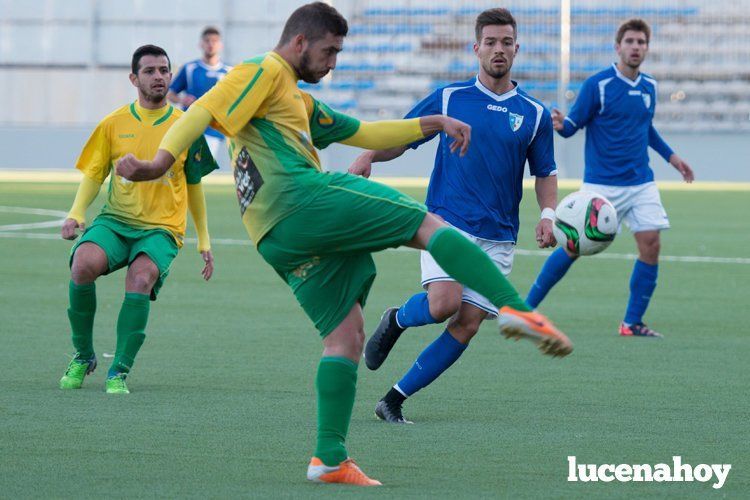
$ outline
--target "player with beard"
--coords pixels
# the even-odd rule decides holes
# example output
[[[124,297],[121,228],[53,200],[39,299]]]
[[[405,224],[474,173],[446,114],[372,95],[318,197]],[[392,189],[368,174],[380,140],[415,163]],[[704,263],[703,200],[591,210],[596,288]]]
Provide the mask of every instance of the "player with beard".
[[[93,323],[96,310],[95,279],[126,266],[125,295],[118,317],[116,351],[104,385],[108,394],[129,394],[125,380],[144,341],[151,301],[155,299],[184,240],[188,207],[192,214],[198,236],[198,249],[204,259],[203,278],[209,280],[213,271],[213,264],[201,177],[217,167],[202,135],[187,151],[181,151],[172,167],[156,180],[146,183],[133,183],[112,173],[114,162],[127,153],[146,159],[153,156],[166,132],[182,113],[166,102],[171,75],[169,56],[159,47],[145,44],[133,53],[130,81],[138,90],[137,100],[114,111],[100,122],[85,145],[76,165],[83,175],[74,203],[62,227],[62,238],[72,240],[77,237],[76,230],[85,228],[86,210],[100,192],[101,186],[109,176],[106,204],[71,251],[68,314],[76,353],[60,382],[61,389],[79,389],[86,375],[94,371],[97,365],[93,344]]]
[[[554,246],[552,223],[557,194],[557,172],[554,158],[551,114],[540,102],[526,94],[511,77],[511,69],[518,50],[516,22],[509,10],[498,8],[481,12],[476,21],[474,50],[479,62],[478,76],[438,89],[419,103],[407,114],[406,118],[442,114],[464,121],[471,126],[474,139],[472,149],[464,158],[448,154],[445,136],[441,136],[428,189],[426,204],[430,212],[439,216],[484,250],[506,276],[511,270],[519,224],[519,212],[525,163],[529,163],[530,173],[535,176],[536,197],[541,210],[541,219],[536,228],[536,238],[540,248]],[[376,405],[375,414],[390,423],[410,423],[401,415],[404,400],[434,381],[462,355],[484,319],[496,316],[497,311],[486,297],[452,279],[427,252],[421,252],[422,286],[427,290],[411,297],[402,306],[387,309],[364,350],[366,363],[371,370],[379,368],[400,336],[407,328],[442,322],[450,318],[446,330],[421,353],[411,368]],[[361,154],[348,171],[369,177],[372,162],[386,161],[400,156],[409,148],[417,148],[435,136],[430,136],[405,146]]]
[[[563,137],[570,137],[582,128],[586,127],[584,184],[581,189],[599,193],[611,201],[617,211],[619,220],[628,225],[636,240],[638,255],[630,278],[630,296],[625,314],[618,333],[623,336],[653,338],[663,336],[644,324],[643,318],[657,284],[660,232],[670,227],[649,163],[648,148],[652,148],[676,169],[687,183],[694,181],[694,174],[690,166],[677,155],[660,136],[652,124],[657,97],[657,82],[639,69],[648,52],[651,32],[647,23],[640,19],[630,19],[618,28],[615,39],[619,62],[587,79],[583,84],[577,99],[568,116],[554,109],[552,116],[555,130]],[[531,307],[537,307],[551,289],[565,274],[577,258],[565,248],[559,248],[548,257],[526,300]]]
[[[485,252],[427,211],[424,206],[391,188],[348,173],[324,173],[316,151],[336,142],[371,149],[389,148],[411,143],[437,133],[446,133],[445,148],[462,156],[468,153],[472,128],[459,120],[438,114],[404,120],[364,122],[335,111],[297,87],[298,80],[316,83],[334,68],[349,26],[337,10],[321,1],[299,7],[287,21],[275,50],[242,62],[188,110],[164,138],[153,161],[142,161],[128,155],[117,163],[117,173],[137,182],[161,176],[177,156],[209,123],[229,137],[238,199],[243,221],[260,254],[286,282],[322,337],[323,351],[316,377],[318,421],[317,446],[306,471],[309,481],[370,486],[381,484],[365,475],[350,458],[345,444],[356,392],[357,370],[364,343],[363,308],[376,274],[372,252],[404,245],[427,250],[446,272],[487,296],[503,320],[501,332],[537,340],[549,354],[565,355],[573,349],[569,340],[544,317],[531,311]],[[257,333],[273,340],[273,331]]]

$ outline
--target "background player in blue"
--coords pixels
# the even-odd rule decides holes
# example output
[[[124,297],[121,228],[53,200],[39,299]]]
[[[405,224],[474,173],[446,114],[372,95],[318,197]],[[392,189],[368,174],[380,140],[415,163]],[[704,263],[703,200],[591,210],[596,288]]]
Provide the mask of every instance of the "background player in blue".
[[[441,113],[471,124],[475,145],[463,159],[450,154],[445,135],[441,134],[426,201],[429,210],[443,218],[482,248],[506,276],[510,273],[519,223],[519,208],[525,164],[528,160],[531,174],[536,176],[536,195],[544,215],[535,230],[540,248],[554,245],[552,222],[557,195],[556,165],[554,160],[552,122],[549,112],[537,101],[525,94],[511,78],[510,72],[518,47],[516,40],[516,22],[509,11],[497,8],[485,11],[477,17],[475,52],[479,60],[479,73],[475,78],[439,89],[427,97],[408,113],[407,118]],[[496,310],[486,298],[451,279],[427,252],[421,252],[422,284],[427,291],[415,295],[400,307],[387,309],[365,349],[366,364],[371,369],[378,369],[398,338],[406,328],[442,322],[451,317],[444,333],[420,354],[413,366],[376,406],[376,415],[387,422],[406,423],[401,411],[404,400],[433,381],[459,358],[485,318],[494,317]],[[383,151],[369,151],[360,156],[350,168],[351,173],[369,176],[372,162],[390,160],[431,139],[434,135],[410,145]]]
[[[649,49],[650,29],[645,20],[631,19],[620,26],[616,35],[616,50],[620,61],[584,81],[576,102],[567,117],[555,109],[552,114],[554,127],[562,137],[570,137],[579,129],[586,127],[584,183],[581,190],[595,191],[607,197],[615,206],[620,220],[625,222],[634,234],[639,254],[630,279],[630,297],[624,319],[618,332],[624,336],[661,337],[661,335],[645,325],[642,319],[656,286],[660,245],[660,231],[669,228],[669,222],[654,181],[654,174],[649,165],[648,150],[649,145],[679,171],[686,183],[693,182],[694,175],[690,166],[677,156],[659,135],[652,124],[656,101],[657,82],[639,69]],[[532,307],[537,307],[549,291],[564,275],[575,260],[575,256],[560,247],[546,261],[529,294],[526,302]]]
[[[221,53],[223,49],[223,44],[220,32],[217,28],[208,26],[204,29],[201,35],[200,47],[203,53],[202,58],[189,62],[182,66],[172,82],[168,96],[169,100],[180,105],[185,109],[209,90],[233,68],[221,61]],[[224,144],[224,136],[214,129],[210,127],[206,129],[205,138],[214,158],[219,158],[218,154],[219,148]]]

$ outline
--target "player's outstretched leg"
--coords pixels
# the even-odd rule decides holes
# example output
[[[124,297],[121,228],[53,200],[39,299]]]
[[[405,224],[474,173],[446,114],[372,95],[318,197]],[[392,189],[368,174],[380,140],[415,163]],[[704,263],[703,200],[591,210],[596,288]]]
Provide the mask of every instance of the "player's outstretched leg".
[[[316,383],[318,406],[318,420],[317,441],[315,453],[308,466],[307,479],[314,482],[351,484],[363,486],[373,486],[381,484],[366,476],[348,455],[345,443],[348,432],[356,391],[358,361],[361,357],[364,340],[364,322],[360,305],[356,303],[342,322],[323,338],[324,350],[318,368]]]
[[[532,308],[536,309],[546,296],[551,289],[562,279],[577,258],[570,256],[562,247],[557,249],[548,257],[534,283],[531,288],[525,302]]]
[[[389,391],[376,405],[375,412],[377,417],[387,422],[404,424],[413,423],[403,417],[402,408],[404,401],[421,389],[429,385],[458,360],[468,345],[460,342],[446,329],[438,338],[422,351],[413,365],[397,384],[392,387]]]
[[[417,245],[423,244],[440,266],[453,278],[487,298],[499,309],[500,332],[508,338],[525,338],[535,342],[544,354],[555,356],[565,356],[574,350],[571,341],[544,316],[531,310],[493,262],[480,248],[451,228],[447,227],[433,216],[427,214],[413,241]]]

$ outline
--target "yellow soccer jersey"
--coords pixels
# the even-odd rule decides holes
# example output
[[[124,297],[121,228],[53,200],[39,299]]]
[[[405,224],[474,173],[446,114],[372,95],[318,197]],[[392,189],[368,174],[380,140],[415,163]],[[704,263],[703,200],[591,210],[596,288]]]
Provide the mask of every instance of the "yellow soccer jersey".
[[[194,104],[208,110],[213,117],[212,126],[230,138],[230,152],[243,221],[255,244],[280,220],[302,207],[328,184],[330,176],[323,173],[315,147],[323,148],[332,143],[347,139],[356,133],[360,126],[358,120],[336,112],[299,89],[295,72],[283,58],[273,51],[239,64]]]
[[[186,226],[187,202],[187,183],[198,183],[203,175],[218,168],[202,136],[188,151],[183,152],[168,171],[161,177],[152,181],[138,182],[129,181],[114,174],[114,165],[119,158],[130,153],[140,159],[149,160],[153,158],[165,133],[183,112],[169,105],[157,110],[149,110],[141,107],[137,101],[113,111],[99,123],[84,147],[75,165],[84,175],[101,184],[110,176],[106,203],[100,214],[115,218],[133,227],[146,229],[159,228],[167,230],[175,239],[178,246],[182,245]]]

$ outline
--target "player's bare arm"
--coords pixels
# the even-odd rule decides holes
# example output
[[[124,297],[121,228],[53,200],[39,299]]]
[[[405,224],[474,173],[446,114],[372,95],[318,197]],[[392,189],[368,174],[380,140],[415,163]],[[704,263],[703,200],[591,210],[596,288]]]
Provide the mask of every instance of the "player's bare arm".
[[[366,151],[357,157],[348,169],[349,173],[369,178],[371,174],[372,164],[371,163],[389,161],[401,156],[409,147],[406,145],[393,148],[381,150],[376,150]]]
[[[542,214],[540,221],[536,227],[536,239],[537,243],[540,248],[554,247],[557,243],[553,233],[553,226],[554,208],[557,203],[557,175],[551,175],[546,177],[536,177],[535,182],[535,188],[537,200]]]

